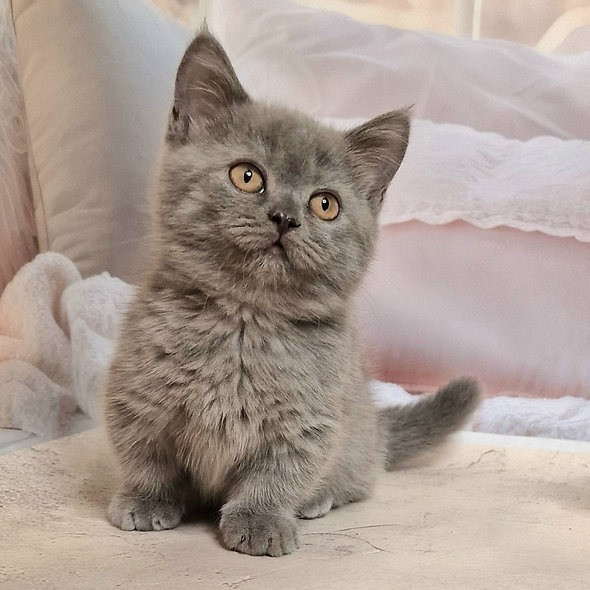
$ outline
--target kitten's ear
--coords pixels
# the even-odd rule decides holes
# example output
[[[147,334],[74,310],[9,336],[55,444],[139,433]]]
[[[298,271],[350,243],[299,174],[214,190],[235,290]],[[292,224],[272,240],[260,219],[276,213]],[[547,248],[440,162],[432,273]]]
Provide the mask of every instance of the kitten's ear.
[[[406,109],[383,114],[346,133],[347,151],[356,176],[368,195],[373,209],[377,212],[380,208],[383,201],[385,191],[399,167],[405,154],[409,138],[410,122]]]
[[[218,42],[208,31],[204,29],[192,42],[187,49],[178,69],[176,80],[174,102],[169,122],[168,141],[184,143],[189,140],[189,132],[191,125],[202,127],[219,118],[239,104],[250,100],[238,79],[226,53]]]

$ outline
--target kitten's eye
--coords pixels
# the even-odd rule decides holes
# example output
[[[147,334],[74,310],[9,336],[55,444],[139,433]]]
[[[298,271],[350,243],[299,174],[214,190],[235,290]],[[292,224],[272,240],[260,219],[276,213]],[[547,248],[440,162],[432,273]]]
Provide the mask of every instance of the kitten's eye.
[[[339,215],[340,209],[340,205],[336,196],[330,193],[325,192],[323,193],[319,193],[312,196],[309,202],[309,206],[314,214],[321,219],[328,221],[332,221]]]
[[[264,188],[264,179],[259,169],[251,164],[241,163],[231,167],[229,171],[229,177],[234,186],[241,191],[249,193],[255,193],[262,192]]]

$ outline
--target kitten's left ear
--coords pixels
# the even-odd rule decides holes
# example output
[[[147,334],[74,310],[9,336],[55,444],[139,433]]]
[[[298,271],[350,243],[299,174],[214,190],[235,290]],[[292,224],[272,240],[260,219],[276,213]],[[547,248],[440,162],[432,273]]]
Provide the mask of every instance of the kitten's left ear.
[[[168,133],[168,141],[185,143],[189,140],[189,130],[191,125],[203,127],[226,114],[234,107],[249,100],[248,95],[240,83],[226,53],[214,37],[205,28],[189,45],[179,66],[176,81],[174,103],[170,117]]]
[[[399,167],[405,154],[408,142],[410,129],[410,121],[406,109],[383,114],[346,133],[347,151],[356,176],[368,195],[373,209],[378,212],[383,201],[385,191]]]

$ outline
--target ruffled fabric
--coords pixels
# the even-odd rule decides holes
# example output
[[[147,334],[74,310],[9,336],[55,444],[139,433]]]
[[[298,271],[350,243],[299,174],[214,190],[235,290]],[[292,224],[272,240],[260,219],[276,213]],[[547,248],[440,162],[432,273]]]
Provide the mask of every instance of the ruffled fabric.
[[[564,140],[548,136],[541,136],[525,141],[508,139],[496,133],[480,132],[461,125],[433,123],[427,120],[415,120],[412,124],[411,139],[403,162],[388,190],[381,215],[381,225],[396,224],[414,220],[434,225],[440,225],[462,220],[484,229],[506,226],[524,231],[537,231],[557,237],[572,237],[584,242],[590,241],[590,142],[581,140]],[[336,128],[349,129],[365,120],[323,119]]]

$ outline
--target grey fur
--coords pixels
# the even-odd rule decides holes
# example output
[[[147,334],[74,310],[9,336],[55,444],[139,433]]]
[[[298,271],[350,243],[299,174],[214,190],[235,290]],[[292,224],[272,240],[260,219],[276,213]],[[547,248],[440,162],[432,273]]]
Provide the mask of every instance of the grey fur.
[[[350,303],[372,255],[377,228],[376,218],[384,191],[403,158],[410,126],[405,112],[388,113],[347,134],[319,125],[301,114],[252,101],[244,92],[220,46],[205,32],[191,44],[179,70],[175,101],[162,163],[157,217],[159,234],[155,258],[124,321],[105,396],[106,425],[121,469],[122,487],[107,511],[112,524],[129,531],[174,528],[190,503],[221,506],[220,537],[227,548],[251,554],[283,555],[298,547],[296,517],[321,517],[331,508],[367,497],[386,452],[389,465],[428,446],[459,426],[472,409],[479,393],[473,381],[458,381],[410,410],[386,410],[378,416],[369,394]],[[262,193],[242,194],[229,181],[228,168],[240,160],[256,164],[265,175],[266,187]],[[313,192],[328,189],[340,196],[341,214],[333,221],[323,221],[311,213],[308,203]],[[268,214],[276,209],[287,213],[300,225],[282,237],[283,250],[276,249],[277,229]]]

